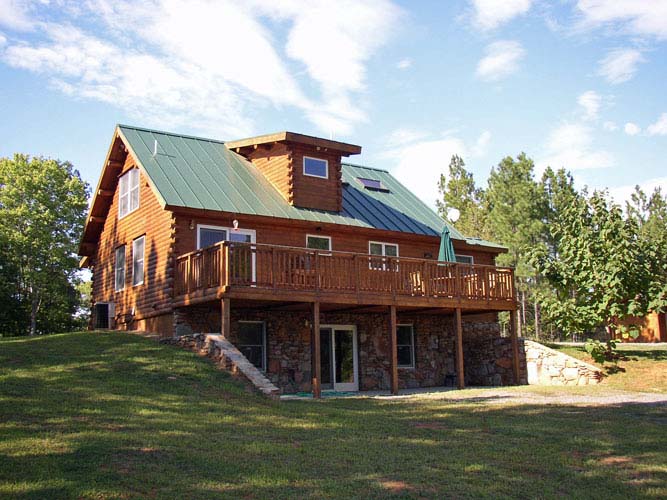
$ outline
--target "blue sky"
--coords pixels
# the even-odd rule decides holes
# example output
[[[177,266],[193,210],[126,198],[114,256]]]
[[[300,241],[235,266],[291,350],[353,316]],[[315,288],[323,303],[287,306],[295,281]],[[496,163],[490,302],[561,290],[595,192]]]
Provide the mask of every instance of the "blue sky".
[[[228,140],[285,129],[360,144],[364,153],[351,161],[387,169],[432,205],[437,195],[436,181],[454,153],[461,154],[480,185],[484,185],[491,167],[503,157],[524,151],[535,160],[538,172],[548,165],[571,169],[579,186],[608,187],[618,200],[625,198],[636,183],[650,190],[667,182],[667,0],[581,0],[577,1],[501,0],[393,2],[387,1],[253,1],[94,0],[70,2],[65,0],[0,0],[0,156],[21,152],[71,160],[88,182],[95,185],[116,123],[125,123]]]

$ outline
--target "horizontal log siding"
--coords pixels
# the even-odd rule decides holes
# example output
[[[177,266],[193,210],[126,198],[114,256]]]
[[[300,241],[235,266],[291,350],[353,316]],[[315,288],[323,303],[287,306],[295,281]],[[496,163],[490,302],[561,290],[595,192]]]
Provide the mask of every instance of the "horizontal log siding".
[[[285,144],[276,143],[267,148],[264,144],[246,155],[247,157],[273,185],[277,190],[288,202],[292,203],[291,160],[291,154],[288,148]]]
[[[436,260],[439,249],[439,237],[415,237],[415,235],[404,233],[388,233],[370,229],[357,228],[345,231],[336,231],[327,229],[317,230],[321,225],[315,224],[305,227],[297,227],[284,220],[267,218],[261,218],[262,222],[244,220],[244,215],[223,214],[219,217],[199,217],[175,213],[178,236],[174,252],[177,256],[196,250],[196,225],[200,224],[231,227],[234,219],[238,220],[240,229],[252,229],[256,231],[256,243],[301,247],[306,247],[306,234],[332,237],[332,250],[360,253],[365,254],[369,253],[369,241],[377,241],[398,244],[400,257],[424,258],[428,253]],[[454,242],[455,250],[458,254],[472,255],[475,264],[495,265],[494,254],[474,249]],[[189,230],[191,220],[194,229]]]
[[[299,144],[291,145],[293,168],[293,205],[300,207],[311,208],[330,211],[341,211],[342,205],[341,160],[340,154],[336,152],[317,150],[313,147]],[[324,179],[303,175],[303,161],[304,155],[328,161],[328,178]]]
[[[119,220],[118,213],[119,190],[117,182],[111,205],[102,230],[94,259],[93,286],[93,302],[114,302],[117,319],[128,318],[134,307],[135,311],[134,318],[135,322],[146,318],[153,317],[171,310],[171,289],[173,281],[173,270],[169,262],[172,245],[172,213],[161,207],[145,176],[140,173],[140,208]],[[143,235],[147,236],[145,242],[144,267],[145,272],[143,285],[132,286],[132,240]],[[126,248],[126,273],[125,290],[115,292],[114,281],[115,251],[117,247],[124,244]],[[129,153],[123,166],[123,174],[137,164]],[[119,324],[115,327],[137,327],[131,324]]]

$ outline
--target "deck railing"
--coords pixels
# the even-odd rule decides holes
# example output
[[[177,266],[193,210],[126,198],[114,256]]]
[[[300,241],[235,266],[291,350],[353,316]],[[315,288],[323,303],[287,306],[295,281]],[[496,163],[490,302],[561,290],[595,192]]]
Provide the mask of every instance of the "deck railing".
[[[383,257],[372,255],[333,251],[321,251],[303,248],[231,242],[226,241],[177,257],[175,273],[175,295],[180,296],[221,287],[253,287],[266,289],[350,293],[365,293],[397,296],[401,295],[469,299],[492,301],[513,301],[515,297],[513,270],[509,268],[475,264],[447,263],[431,260],[400,257]]]

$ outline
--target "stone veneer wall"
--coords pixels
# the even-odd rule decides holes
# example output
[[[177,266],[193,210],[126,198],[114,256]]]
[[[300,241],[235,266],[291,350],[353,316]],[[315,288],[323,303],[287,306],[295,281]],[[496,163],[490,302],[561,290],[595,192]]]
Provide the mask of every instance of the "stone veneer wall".
[[[587,385],[599,383],[602,378],[602,371],[593,365],[587,363],[533,341],[525,340],[524,345],[527,367],[527,383],[533,385]]]
[[[496,386],[511,385],[515,383],[513,371],[513,356],[510,337],[500,337],[500,331],[498,323],[471,323],[464,330],[464,369],[466,386]],[[520,383],[526,384],[525,354],[520,344]]]
[[[265,321],[267,334],[267,377],[286,393],[311,391],[310,315],[306,313],[271,311],[245,311],[232,308],[231,315],[230,342],[237,341],[239,321]],[[455,380],[454,335],[453,318],[449,316],[398,314],[398,324],[413,324],[415,339],[415,368],[399,368],[399,384],[401,388],[408,388],[453,385]],[[388,314],[350,314],[322,313],[321,324],[356,325],[358,349],[359,383],[360,390],[386,390],[390,388],[389,371]],[[175,314],[175,330],[177,335],[186,335],[195,332],[217,332],[220,327],[220,311],[216,304],[179,309]],[[473,323],[464,323],[464,345],[469,332],[498,334],[497,324],[484,325]]]

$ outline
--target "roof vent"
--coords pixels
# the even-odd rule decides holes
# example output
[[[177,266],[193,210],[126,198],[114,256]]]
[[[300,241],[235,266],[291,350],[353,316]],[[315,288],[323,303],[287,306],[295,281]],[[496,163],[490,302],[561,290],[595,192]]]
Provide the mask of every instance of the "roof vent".
[[[375,179],[361,178],[361,177],[356,179],[365,187],[363,188],[374,191],[386,192],[390,192],[389,189],[384,186],[380,180]]]

